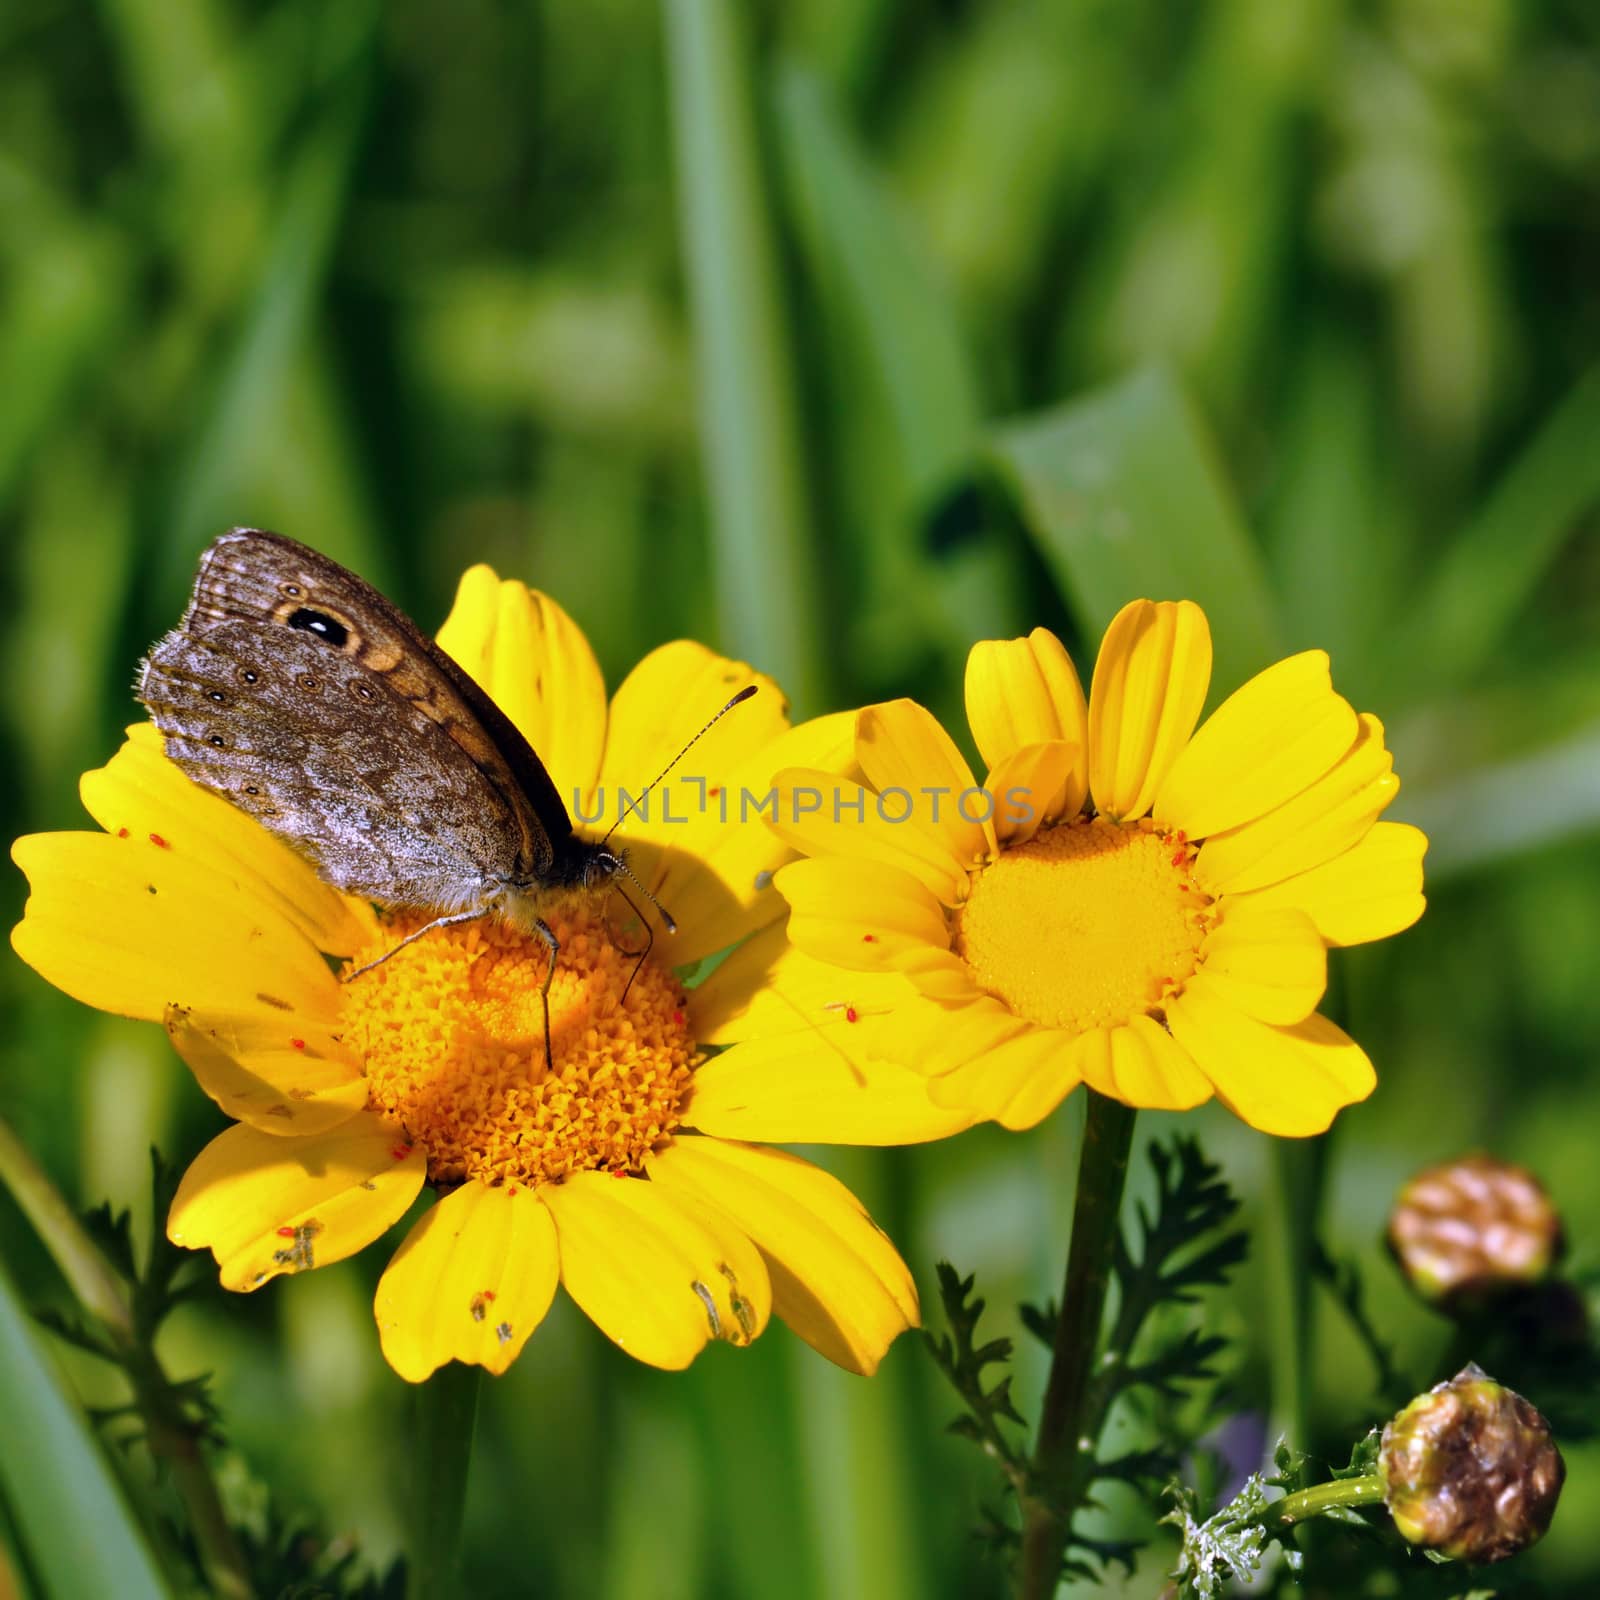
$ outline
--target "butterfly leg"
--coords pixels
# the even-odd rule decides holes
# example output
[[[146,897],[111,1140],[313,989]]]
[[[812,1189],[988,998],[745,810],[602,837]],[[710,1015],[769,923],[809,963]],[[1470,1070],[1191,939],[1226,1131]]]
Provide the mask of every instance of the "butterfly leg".
[[[542,918],[535,917],[531,930],[547,947],[551,957],[540,989],[543,1012],[546,1064],[547,1070],[553,1073],[549,995],[556,967],[560,944],[554,932]]]
[[[643,948],[637,951],[624,949],[620,944],[615,945],[621,954],[637,958],[619,1003],[625,1003],[632,985],[655,943],[655,928],[619,884],[613,883],[612,888],[626,903],[646,932],[646,942]]]
[[[425,924],[408,935],[378,957],[351,972],[344,974],[342,981],[349,982],[373,970],[386,962],[399,951],[431,931],[442,928],[460,925],[479,920],[488,915],[497,908],[490,906],[438,918]]]

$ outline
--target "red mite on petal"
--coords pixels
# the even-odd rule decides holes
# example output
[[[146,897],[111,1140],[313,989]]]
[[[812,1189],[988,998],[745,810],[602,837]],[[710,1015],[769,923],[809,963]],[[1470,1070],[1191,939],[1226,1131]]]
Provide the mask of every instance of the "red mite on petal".
[[[306,1040],[299,1038],[291,1038],[289,1042],[292,1048],[296,1050],[304,1050],[306,1047]]]
[[[408,1145],[398,1145],[391,1150],[391,1157],[397,1161],[406,1159],[411,1153],[412,1147]]]
[[[296,1230],[291,1226],[283,1226],[276,1230],[277,1236],[285,1238],[293,1238]]]
[[[870,932],[862,935],[862,942],[876,942],[876,936]]]
[[[847,1006],[845,1014],[847,1022],[854,1023],[858,1021],[858,1012],[854,1006]]]
[[[129,829],[126,827],[119,827],[116,837],[125,839],[129,837]]]
[[[151,843],[157,847],[163,849],[171,849],[170,843],[157,833],[151,832],[148,837]]]

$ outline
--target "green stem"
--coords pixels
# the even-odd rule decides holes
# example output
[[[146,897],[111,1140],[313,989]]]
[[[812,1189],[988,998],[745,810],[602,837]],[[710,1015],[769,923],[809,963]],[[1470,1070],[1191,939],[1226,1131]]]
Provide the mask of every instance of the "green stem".
[[[1034,1474],[1047,1489],[1047,1500],[1027,1496],[1023,1505],[1022,1551],[1018,1591],[1020,1600],[1045,1600],[1056,1592],[1073,1512],[1082,1500],[1101,1420],[1087,1415],[1094,1361],[1109,1283],[1112,1252],[1129,1161],[1135,1115],[1133,1109],[1085,1088],[1087,1107],[1069,1252],[1049,1374],[1033,1459]]]
[[[129,1378],[151,1456],[166,1469],[185,1506],[187,1519],[211,1592],[228,1600],[249,1600],[253,1592],[246,1561],[229,1524],[216,1484],[206,1463],[200,1435],[150,1342],[140,1336],[125,1284],[86,1233],[63,1195],[8,1124],[0,1119],[0,1176],[50,1253],[79,1304],[103,1326],[115,1358]]]
[[[460,1591],[459,1554],[482,1368],[474,1365],[451,1362],[436,1372],[423,1386],[417,1398],[418,1424],[415,1452],[417,1474],[412,1546],[407,1588],[408,1600],[446,1600]]]
[[[1300,1523],[1334,1508],[1361,1506],[1382,1503],[1385,1498],[1385,1487],[1382,1478],[1375,1474],[1357,1478],[1334,1480],[1293,1493],[1270,1505],[1262,1517],[1266,1527],[1285,1527]]]
[[[1322,1142],[1273,1139],[1270,1146],[1270,1182],[1263,1224],[1263,1252],[1267,1267],[1267,1313],[1271,1336],[1271,1399],[1267,1445],[1269,1457],[1279,1438],[1303,1449],[1307,1438],[1308,1391],[1311,1351],[1311,1252],[1324,1184],[1325,1152]]]

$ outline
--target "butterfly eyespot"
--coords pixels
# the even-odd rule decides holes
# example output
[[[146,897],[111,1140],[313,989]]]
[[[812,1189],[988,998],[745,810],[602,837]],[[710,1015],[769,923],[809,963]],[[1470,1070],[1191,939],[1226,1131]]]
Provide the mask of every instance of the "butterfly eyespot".
[[[302,589],[299,585],[292,583],[284,583],[281,587],[282,593],[287,596],[293,598],[297,598],[303,593]]]
[[[213,746],[219,748],[226,748],[226,743],[223,737],[219,735],[211,735],[208,742]]]
[[[259,787],[255,785],[245,785],[243,791],[244,793],[251,796],[257,796],[260,792]]]
[[[240,674],[245,683],[253,685],[259,681],[259,676],[254,670],[246,669]]]
[[[301,606],[286,619],[290,628],[311,632],[337,648],[343,647],[349,637],[349,629],[338,619],[328,613]]]
[[[298,685],[308,691],[316,691],[320,686],[320,680],[313,674],[308,672],[298,675],[297,680]]]
[[[211,690],[208,695],[209,699],[218,704],[226,704],[226,697],[223,692],[216,690]]]
[[[352,691],[357,697],[364,701],[369,702],[374,701],[375,693],[371,686],[363,682],[357,681],[351,685]]]

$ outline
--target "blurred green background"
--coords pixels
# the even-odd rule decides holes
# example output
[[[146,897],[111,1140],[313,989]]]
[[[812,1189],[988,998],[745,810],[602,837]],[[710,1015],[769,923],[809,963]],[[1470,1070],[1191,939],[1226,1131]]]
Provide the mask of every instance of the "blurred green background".
[[[798,714],[913,692],[960,726],[961,665],[973,639],[1056,626],[1087,665],[1109,612],[1136,594],[1200,599],[1216,633],[1220,692],[1288,648],[1328,647],[1340,688],[1384,718],[1406,788],[1391,814],[1430,830],[1430,914],[1398,942],[1335,957],[1334,1009],[1375,1057],[1381,1088],[1330,1139],[1327,1239],[1365,1269],[1372,1312],[1420,1377],[1436,1379],[1445,1325],[1408,1303],[1377,1243],[1389,1197],[1413,1167],[1478,1144],[1535,1167],[1567,1211],[1576,1262],[1593,1264],[1600,1189],[1600,648],[1600,14],[1581,0],[1017,0],[663,0],[391,0],[21,0],[0,12],[0,507],[7,831],[79,827],[76,775],[115,749],[139,653],[180,614],[197,551],[229,523],[275,526],[346,561],[435,627],[464,565],[484,559],[557,595],[590,633],[613,685],[647,647],[687,632],[761,664],[789,686]],[[870,1385],[834,1372],[778,1326],[750,1352],[712,1348],[686,1377],[630,1364],[564,1303],[485,1399],[469,1507],[468,1574],[481,1595],[958,1596],[1002,1587],[968,1530],[1000,1495],[977,1452],[940,1432],[956,1406],[909,1338]],[[384,1564],[401,1542],[410,1394],[381,1363],[369,1308],[384,1250],[244,1298],[206,1297],[168,1330],[172,1369],[215,1371],[242,1496],[261,1486]],[[149,1143],[185,1160],[221,1123],[154,1029],[85,1013],[11,960],[3,969],[0,1106],[75,1199],[144,1206]],[[1015,1302],[1058,1292],[1081,1106],[1027,1137],[984,1130],[927,1150],[827,1156],[870,1201],[930,1293],[936,1258],[977,1270],[995,1333],[1018,1333]],[[1599,1580],[1600,1452],[1577,1446],[1555,1532],[1516,1572],[1560,1594]],[[1324,1297],[1314,1339],[1314,1421],[1330,1454],[1380,1415],[1364,1359]],[[1268,1389],[1260,1264],[1216,1314],[1238,1341],[1228,1403],[1261,1410]],[[1189,1119],[1260,1215],[1268,1143],[1212,1109]],[[0,1198],[3,1261],[33,1302],[63,1293],[31,1231]],[[99,1371],[67,1363],[92,1400],[117,1393]],[[1021,1386],[1031,1415],[1042,1363],[1027,1350]],[[1127,1592],[1155,1592],[1162,1544]]]

